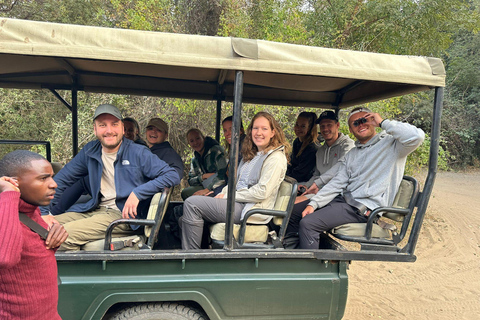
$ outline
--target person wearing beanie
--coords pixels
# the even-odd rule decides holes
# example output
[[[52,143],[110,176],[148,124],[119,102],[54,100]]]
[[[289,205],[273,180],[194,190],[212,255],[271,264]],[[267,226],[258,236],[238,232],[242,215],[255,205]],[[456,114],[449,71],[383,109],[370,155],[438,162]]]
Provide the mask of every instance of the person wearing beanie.
[[[168,138],[168,125],[165,121],[160,118],[151,118],[146,127],[146,138],[148,142],[151,146],[150,147],[151,152],[156,155],[162,160],[166,162],[168,165],[176,170],[178,174],[180,179],[182,179],[184,171],[184,165],[182,159],[167,140]]]

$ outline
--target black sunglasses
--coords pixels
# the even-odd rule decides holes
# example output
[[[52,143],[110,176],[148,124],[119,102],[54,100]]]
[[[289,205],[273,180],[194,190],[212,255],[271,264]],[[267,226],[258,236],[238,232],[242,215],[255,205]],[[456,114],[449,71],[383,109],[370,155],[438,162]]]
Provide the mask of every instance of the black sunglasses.
[[[363,117],[361,118],[360,118],[354,121],[353,124],[354,127],[358,127],[361,124],[363,124],[367,122],[367,119]]]

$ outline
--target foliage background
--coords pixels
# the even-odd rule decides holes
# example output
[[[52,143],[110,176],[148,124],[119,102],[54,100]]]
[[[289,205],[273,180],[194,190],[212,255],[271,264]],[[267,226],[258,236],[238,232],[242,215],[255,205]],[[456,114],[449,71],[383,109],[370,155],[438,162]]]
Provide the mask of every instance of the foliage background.
[[[315,46],[396,54],[443,57],[447,72],[443,119],[440,165],[442,169],[480,165],[480,71],[479,0],[376,0],[136,0],[0,0],[0,15],[15,18],[65,23],[180,33],[251,38]],[[96,106],[102,103],[113,103],[123,111],[124,115],[136,118],[143,129],[149,118],[158,116],[170,123],[170,141],[188,166],[192,154],[183,135],[190,127],[197,127],[208,135],[214,136],[214,118],[215,102],[119,95],[94,94],[81,92],[79,96],[79,147],[94,138],[91,117]],[[68,162],[71,157],[71,114],[49,91],[27,91],[0,89],[0,139],[51,140],[53,161]],[[430,132],[433,94],[428,92],[372,103],[368,105],[384,117],[406,121]],[[293,126],[297,114],[304,110],[320,113],[319,109],[290,108],[270,106],[244,105],[243,121],[245,126],[254,113],[261,110],[272,112],[283,127],[290,141],[294,140]],[[410,174],[427,163],[429,138],[426,143],[409,158],[407,170]],[[19,146],[0,145],[0,157]],[[231,114],[232,104],[223,103],[222,118]],[[67,101],[71,100],[70,93],[59,91],[60,95]],[[32,150],[43,153],[43,147],[32,147]],[[347,134],[348,130],[343,120],[342,131]],[[341,112],[344,120],[347,112]]]

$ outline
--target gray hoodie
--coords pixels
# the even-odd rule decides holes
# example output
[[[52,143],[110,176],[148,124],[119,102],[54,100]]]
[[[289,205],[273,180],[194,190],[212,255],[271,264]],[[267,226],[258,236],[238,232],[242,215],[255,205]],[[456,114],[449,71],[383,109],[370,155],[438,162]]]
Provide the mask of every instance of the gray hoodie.
[[[333,178],[337,172],[338,166],[331,170],[330,170],[334,165],[338,163],[339,159],[343,158],[348,151],[354,147],[354,141],[349,136],[339,132],[339,136],[335,142],[330,147],[325,143],[316,151],[316,164],[313,176],[305,185],[309,188],[314,182],[320,188]]]
[[[403,175],[407,156],[417,148],[424,141],[425,135],[423,131],[412,125],[392,120],[384,120],[382,124],[383,131],[373,137],[365,144],[355,143],[356,147],[350,150],[343,159],[339,160],[339,167],[336,175],[313,197],[309,203],[315,210],[329,204],[337,195],[346,191],[350,192],[354,199],[372,210],[381,206],[388,206],[392,204]]]

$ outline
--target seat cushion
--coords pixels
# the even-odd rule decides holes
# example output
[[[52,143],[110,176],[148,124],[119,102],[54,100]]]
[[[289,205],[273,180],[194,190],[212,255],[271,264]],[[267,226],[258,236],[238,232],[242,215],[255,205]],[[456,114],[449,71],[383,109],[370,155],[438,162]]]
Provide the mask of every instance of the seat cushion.
[[[130,247],[125,247],[119,250],[126,251],[135,250],[139,250],[139,245],[144,244],[145,242],[145,237],[141,235],[130,235],[132,236],[128,236],[112,238],[112,242],[119,241],[124,241],[133,240],[136,238],[140,238],[140,241],[135,244],[134,246]],[[105,241],[104,239],[100,239],[102,240],[93,241],[86,244],[81,247],[81,250],[88,251],[104,251],[104,247]]]
[[[266,242],[268,237],[268,227],[265,225],[247,225],[246,229],[245,238],[245,243]],[[225,231],[225,223],[217,223],[217,224],[210,226],[210,235],[213,240],[224,241]],[[240,225],[236,224],[234,226],[234,235],[237,240],[239,239],[239,235]]]
[[[333,228],[330,232],[334,234],[357,237],[362,237],[365,235],[366,223],[350,223],[346,224]],[[390,239],[391,235],[389,231],[380,227],[379,225],[373,223],[372,233],[372,237],[377,238],[381,238]]]

